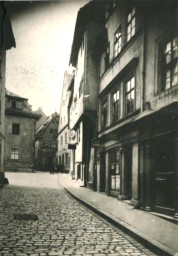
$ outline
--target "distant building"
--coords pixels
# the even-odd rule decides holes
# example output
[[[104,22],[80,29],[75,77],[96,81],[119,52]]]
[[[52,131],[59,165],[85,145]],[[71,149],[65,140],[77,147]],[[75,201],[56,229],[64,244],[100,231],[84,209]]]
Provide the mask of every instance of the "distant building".
[[[59,119],[59,114],[55,113],[52,115],[40,126],[35,135],[35,168],[40,171],[50,171],[56,164],[57,141],[57,135]]]
[[[63,87],[61,100],[60,113],[60,117],[58,129],[58,139],[57,137],[58,143],[58,148],[56,156],[57,156],[57,164],[59,168],[66,172],[68,172],[70,169],[70,149],[68,149],[69,136],[70,132],[68,126],[68,108],[69,94],[68,87],[72,79],[73,75],[68,73],[69,72],[65,71],[64,76]]]
[[[0,30],[0,80],[0,184],[5,182],[4,181],[4,148],[5,128],[5,85],[6,65],[6,51],[10,49],[15,46],[15,41],[13,33],[9,16],[8,16],[5,8],[4,7],[3,2],[1,2],[0,9],[0,25],[1,23]]]
[[[46,121],[47,121],[48,117],[46,115],[43,111],[41,107],[39,108],[35,111],[33,112],[35,113],[39,115],[40,115],[39,121],[38,119],[36,122],[36,132],[37,132],[41,125]]]
[[[34,168],[34,146],[35,124],[36,120],[38,120],[39,116],[33,112],[26,98],[23,98],[8,91],[6,91],[5,117],[5,142],[4,165],[4,171],[32,171]]]

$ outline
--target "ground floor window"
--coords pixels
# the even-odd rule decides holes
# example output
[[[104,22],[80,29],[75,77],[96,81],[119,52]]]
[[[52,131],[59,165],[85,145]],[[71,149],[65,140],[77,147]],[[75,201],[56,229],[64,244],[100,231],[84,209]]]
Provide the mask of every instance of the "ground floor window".
[[[19,149],[17,148],[11,148],[11,159],[16,160],[20,159],[19,158]]]
[[[111,183],[110,185],[111,191],[119,191],[120,189],[120,157],[119,150],[118,148],[114,148],[110,150],[110,172],[111,178],[110,176]]]

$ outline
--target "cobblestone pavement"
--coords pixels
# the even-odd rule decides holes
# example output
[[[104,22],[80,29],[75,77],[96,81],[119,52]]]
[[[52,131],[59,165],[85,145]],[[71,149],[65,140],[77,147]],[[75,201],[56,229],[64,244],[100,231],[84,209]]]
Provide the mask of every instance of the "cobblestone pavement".
[[[110,224],[103,220],[69,196],[64,191],[60,184],[57,189],[21,186],[9,185],[0,190],[0,256],[7,256],[14,255],[21,256],[29,255],[34,256],[51,256],[70,255],[101,256],[105,255],[112,256],[151,256],[156,255],[121,231],[115,228]],[[14,220],[14,214],[23,213],[34,214],[38,216],[38,220]],[[48,175],[48,179],[57,179],[57,175]]]

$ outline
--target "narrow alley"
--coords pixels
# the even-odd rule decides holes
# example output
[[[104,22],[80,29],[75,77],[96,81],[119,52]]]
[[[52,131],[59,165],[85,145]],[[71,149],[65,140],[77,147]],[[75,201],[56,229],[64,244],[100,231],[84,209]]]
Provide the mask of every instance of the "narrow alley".
[[[0,256],[23,256],[28,255],[35,256],[72,255],[99,256],[105,255],[112,256],[118,256],[122,255],[129,256],[151,256],[155,255],[150,251],[121,231],[117,229],[97,215],[89,210],[69,196],[64,190],[59,181],[59,174],[50,175],[49,173],[7,173],[6,176],[11,180],[11,184],[0,190],[0,195],[1,199],[0,206]],[[32,220],[24,219],[19,220],[15,219],[21,214],[28,214],[27,218],[31,215],[37,217]]]

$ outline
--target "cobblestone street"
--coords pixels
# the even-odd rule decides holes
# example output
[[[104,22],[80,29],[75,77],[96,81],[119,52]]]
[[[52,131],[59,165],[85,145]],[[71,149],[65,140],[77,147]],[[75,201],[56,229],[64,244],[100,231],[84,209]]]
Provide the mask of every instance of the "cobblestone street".
[[[6,186],[0,190],[0,256],[7,256],[14,255],[23,256],[27,255],[36,256],[74,255],[97,256],[107,255],[110,256],[153,256],[153,253],[121,231],[115,228],[110,224],[103,220],[95,214],[88,210],[68,195],[58,181],[58,174],[53,175],[47,174],[40,174],[13,174],[9,176],[10,185]],[[38,220],[14,220],[14,214],[37,214]]]

